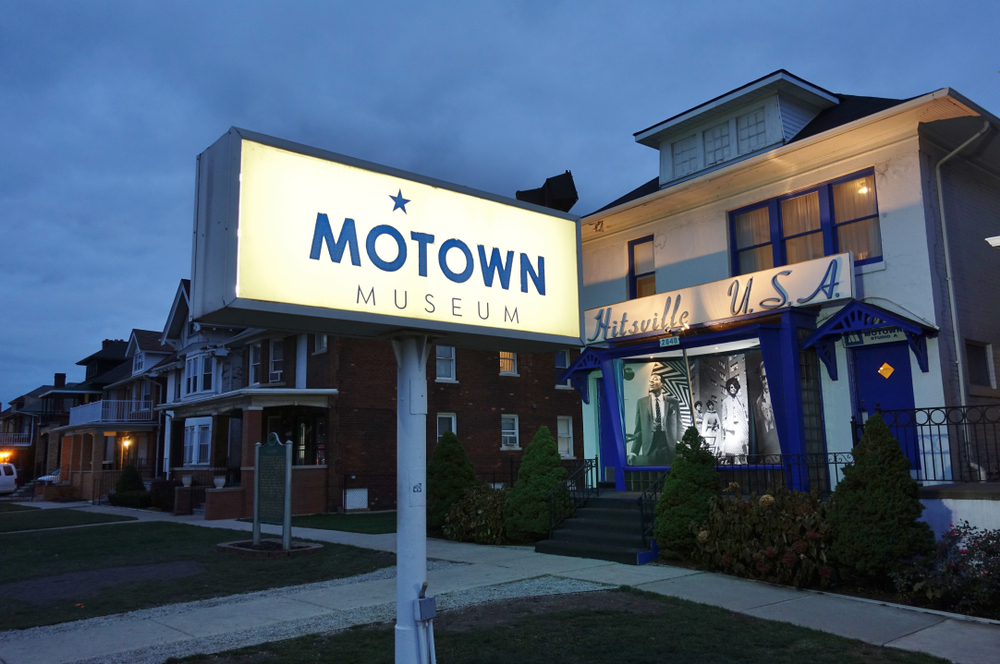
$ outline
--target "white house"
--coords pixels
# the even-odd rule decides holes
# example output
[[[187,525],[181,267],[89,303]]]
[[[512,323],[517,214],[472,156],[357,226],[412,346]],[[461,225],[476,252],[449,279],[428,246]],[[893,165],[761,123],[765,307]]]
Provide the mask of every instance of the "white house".
[[[583,286],[587,349],[568,372],[589,402],[584,415],[586,454],[599,456],[603,479],[622,489],[643,488],[670,463],[674,432],[694,424],[733,471],[785,477],[792,486],[828,489],[836,484],[838,467],[853,445],[852,416],[859,423],[880,408],[914,466],[914,474],[925,486],[983,482],[1000,478],[1000,400],[994,344],[1000,344],[1000,254],[984,238],[1000,234],[1000,120],[948,87],[906,100],[837,95],[781,70],[635,133],[636,141],[660,152],[659,176],[582,220]],[[965,497],[960,489],[928,490],[929,520],[955,518],[955,499]]]

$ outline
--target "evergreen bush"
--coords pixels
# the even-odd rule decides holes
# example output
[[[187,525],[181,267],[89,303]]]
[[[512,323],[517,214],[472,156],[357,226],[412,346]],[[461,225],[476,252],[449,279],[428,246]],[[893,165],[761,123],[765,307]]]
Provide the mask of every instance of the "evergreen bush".
[[[118,480],[115,487],[115,492],[119,493],[139,491],[144,491],[146,490],[140,475],[135,466],[130,464],[124,467]]]
[[[876,582],[886,581],[888,574],[901,568],[905,561],[929,551],[934,539],[928,524],[917,520],[924,509],[919,499],[917,482],[910,475],[911,465],[880,415],[875,413],[865,424],[863,438],[853,449],[854,463],[844,468],[844,477],[838,484],[831,499],[830,518],[833,529],[833,555],[842,571]]]
[[[151,506],[152,502],[150,493],[144,490],[140,491],[117,491],[108,494],[108,501],[111,505],[132,508],[145,509]]]
[[[508,494],[505,505],[508,537],[515,542],[535,541],[547,536],[549,524],[549,511],[546,498],[549,493],[563,485],[568,472],[562,466],[556,443],[547,427],[542,426],[524,451],[516,482]],[[558,494],[555,506],[559,516],[569,509],[568,492]]]
[[[151,505],[166,512],[172,512],[174,508],[175,488],[182,485],[182,481],[177,480],[157,479],[152,481],[150,491]]]
[[[703,441],[695,427],[689,427],[676,447],[676,455],[669,473],[664,481],[660,497],[656,505],[656,513],[654,525],[654,538],[663,555],[669,552],[686,556],[692,551],[695,545],[694,535],[691,531],[691,524],[700,525],[707,519],[711,500],[718,495],[720,487],[720,477],[715,468],[715,458],[710,451],[703,446]]]
[[[454,504],[449,511],[443,527],[443,533],[449,540],[472,542],[479,544],[502,545],[508,543],[504,513],[504,507],[509,489],[496,489],[484,483],[466,491],[462,499]]]
[[[461,499],[465,492],[478,484],[474,468],[457,436],[452,432],[446,432],[437,442],[431,459],[427,467],[427,524],[429,530],[438,531],[444,526],[446,517],[451,507]]]

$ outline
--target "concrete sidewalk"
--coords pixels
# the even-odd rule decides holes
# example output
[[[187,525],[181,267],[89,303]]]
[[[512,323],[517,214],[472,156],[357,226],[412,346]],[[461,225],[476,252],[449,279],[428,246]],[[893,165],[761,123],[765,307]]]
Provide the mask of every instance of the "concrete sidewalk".
[[[1000,662],[1000,623],[806,590],[801,590],[662,565],[632,566],[602,561],[537,554],[529,547],[492,547],[429,539],[428,558],[460,564],[438,566],[428,572],[429,592],[438,597],[439,606],[460,605],[463,593],[534,579],[550,579],[556,592],[626,585],[652,592],[716,606],[755,617],[787,622],[879,645],[929,653],[956,662],[972,664]],[[161,616],[154,610],[15,632],[0,632],[0,661],[9,664],[25,664],[66,662],[163,661],[182,646],[217,650],[251,643],[258,628],[268,627],[271,634],[295,635],[305,628],[333,629],[372,620],[394,619],[395,579],[381,578],[333,587],[326,583],[173,606]],[[295,537],[394,552],[396,535],[374,535],[296,528]],[[181,517],[127,510],[142,521],[163,520],[248,532],[250,524],[231,520],[206,522],[199,517]],[[83,507],[87,511],[124,513],[116,507]],[[266,525],[265,530],[277,534],[280,529]]]

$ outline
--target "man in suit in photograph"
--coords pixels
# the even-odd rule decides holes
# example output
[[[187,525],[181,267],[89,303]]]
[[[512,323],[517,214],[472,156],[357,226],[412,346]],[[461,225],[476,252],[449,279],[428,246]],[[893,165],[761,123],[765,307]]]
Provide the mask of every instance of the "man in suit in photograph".
[[[680,415],[680,405],[679,401],[667,395],[664,389],[660,375],[654,372],[650,374],[648,395],[639,399],[636,406],[635,427],[628,445],[628,465],[668,466],[674,460],[676,443],[681,437]]]

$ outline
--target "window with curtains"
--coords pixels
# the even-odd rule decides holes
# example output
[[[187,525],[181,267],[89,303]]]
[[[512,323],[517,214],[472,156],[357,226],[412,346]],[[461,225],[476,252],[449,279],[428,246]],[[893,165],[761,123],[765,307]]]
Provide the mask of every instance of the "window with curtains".
[[[732,263],[733,275],[745,274],[778,266],[792,264],[839,253],[853,252],[855,265],[882,261],[882,246],[873,171],[869,170],[730,212]]]
[[[628,258],[629,262],[628,279],[629,299],[634,299],[656,294],[655,273],[655,266],[653,246],[653,236],[651,235],[628,242]]]

